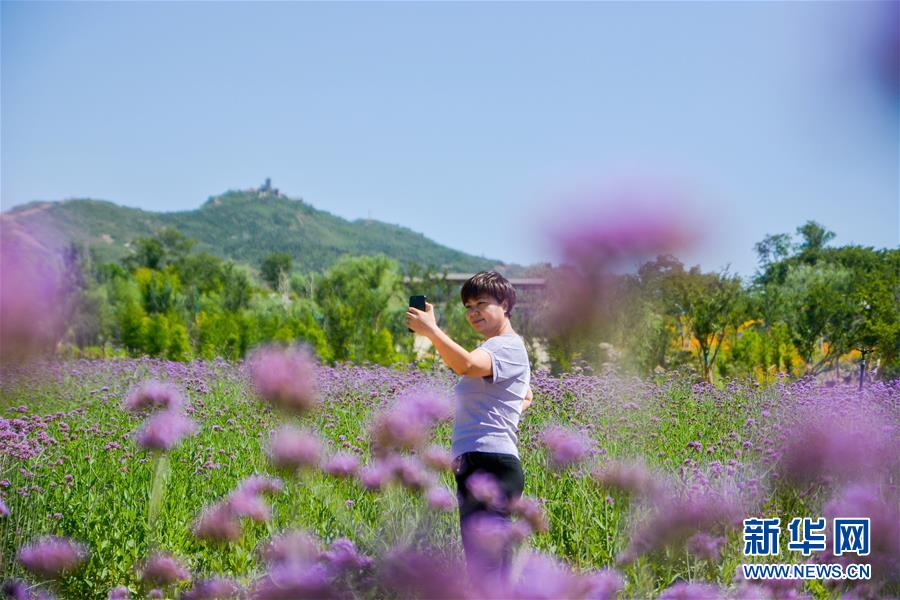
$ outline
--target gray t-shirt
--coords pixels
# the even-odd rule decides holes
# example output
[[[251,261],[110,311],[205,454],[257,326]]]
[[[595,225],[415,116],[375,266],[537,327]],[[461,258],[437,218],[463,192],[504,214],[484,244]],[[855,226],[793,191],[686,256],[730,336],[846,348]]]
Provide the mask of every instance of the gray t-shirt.
[[[466,452],[489,452],[509,454],[518,457],[517,442],[518,422],[521,414],[523,401],[530,384],[530,366],[523,339],[513,332],[489,338],[479,346],[491,356],[492,376],[474,377],[463,376],[455,387],[456,409],[451,448],[451,454],[454,458]]]

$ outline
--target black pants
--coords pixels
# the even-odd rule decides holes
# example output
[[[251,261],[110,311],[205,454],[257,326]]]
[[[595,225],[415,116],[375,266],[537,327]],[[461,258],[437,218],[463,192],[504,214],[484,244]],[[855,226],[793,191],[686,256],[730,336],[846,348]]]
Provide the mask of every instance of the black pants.
[[[508,577],[512,556],[512,545],[506,546],[501,553],[486,552],[482,550],[467,531],[466,523],[478,515],[488,515],[510,521],[510,512],[506,506],[498,508],[489,507],[474,498],[466,487],[466,481],[473,474],[480,471],[494,476],[499,485],[507,505],[513,499],[521,496],[524,488],[524,475],[520,460],[514,455],[498,453],[476,452],[469,452],[461,455],[453,462],[460,512],[460,524],[467,565],[470,577],[477,580],[483,577]]]

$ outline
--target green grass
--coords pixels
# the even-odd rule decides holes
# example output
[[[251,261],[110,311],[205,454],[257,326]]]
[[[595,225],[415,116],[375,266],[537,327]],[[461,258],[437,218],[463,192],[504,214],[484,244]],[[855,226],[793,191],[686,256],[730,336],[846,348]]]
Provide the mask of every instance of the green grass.
[[[135,446],[129,435],[141,421],[121,409],[120,402],[130,385],[150,375],[141,361],[126,361],[135,368],[109,368],[110,363],[96,363],[76,376],[48,377],[46,383],[14,385],[7,380],[0,396],[0,414],[11,419],[67,411],[66,416],[47,425],[45,435],[56,440],[38,456],[24,461],[8,455],[0,457],[0,477],[11,484],[3,492],[11,514],[0,522],[0,566],[7,577],[28,578],[15,559],[17,547],[43,534],[67,535],[89,545],[91,561],[56,590],[65,598],[100,598],[118,584],[143,592],[134,567],[155,547],[185,558],[195,577],[228,573],[247,585],[265,569],[255,550],[260,543],[285,528],[306,528],[326,542],[346,536],[374,557],[398,541],[415,539],[461,552],[457,513],[433,514],[418,497],[398,488],[381,494],[366,491],[351,480],[340,480],[317,473],[298,479],[286,478],[284,491],[271,498],[274,517],[268,524],[246,523],[241,542],[221,547],[198,540],[191,534],[191,525],[204,506],[224,498],[244,476],[270,472],[263,450],[267,436],[282,420],[264,408],[230,367],[220,367],[207,380],[208,394],[190,393],[201,430],[170,453],[171,471],[156,526],[151,530],[148,521],[153,455]],[[533,407],[524,414],[520,429],[520,451],[526,476],[525,494],[545,499],[551,530],[528,539],[529,546],[562,558],[579,571],[611,566],[628,543],[630,528],[640,511],[621,493],[601,487],[585,476],[586,467],[561,473],[552,472],[538,443],[540,430],[549,423],[592,423],[595,440],[604,453],[594,459],[640,457],[675,477],[686,461],[697,461],[701,466],[735,457],[745,439],[745,420],[757,416],[766,392],[736,392],[724,406],[710,393],[694,393],[688,385],[658,386],[652,394],[635,392],[634,399],[573,391],[565,381],[550,380],[556,391],[537,391]],[[621,569],[626,579],[625,597],[653,596],[678,579],[709,580],[728,586],[742,561],[739,532],[732,530],[721,561],[715,564],[690,558],[681,547],[650,554]],[[336,386],[320,411],[304,420],[339,450],[341,434],[364,449],[363,461],[369,460],[366,421],[374,407],[366,388],[348,378],[346,387]],[[780,508],[784,515],[813,516],[817,507],[797,497],[772,495],[763,509],[769,514]],[[449,447],[451,427],[444,423],[435,430],[434,442]],[[447,488],[454,489],[451,473],[439,476]],[[700,453],[686,445],[695,439],[704,443]],[[832,593],[819,586],[817,596],[827,597]],[[29,407],[25,414],[12,411],[21,404]],[[70,425],[70,434],[61,430],[60,420]],[[106,449],[110,441],[120,443],[120,449]],[[109,385],[109,394],[90,392]],[[210,459],[220,467],[202,467]],[[28,487],[28,496],[16,493]],[[787,553],[779,560],[792,562]]]

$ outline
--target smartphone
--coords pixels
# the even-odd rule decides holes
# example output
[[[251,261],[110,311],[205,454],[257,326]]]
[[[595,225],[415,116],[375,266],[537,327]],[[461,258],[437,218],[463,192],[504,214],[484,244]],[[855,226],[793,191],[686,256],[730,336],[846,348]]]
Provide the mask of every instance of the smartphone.
[[[424,311],[426,310],[426,303],[427,297],[424,295],[414,295],[409,297],[409,306]],[[413,332],[413,330],[408,328],[409,332]]]

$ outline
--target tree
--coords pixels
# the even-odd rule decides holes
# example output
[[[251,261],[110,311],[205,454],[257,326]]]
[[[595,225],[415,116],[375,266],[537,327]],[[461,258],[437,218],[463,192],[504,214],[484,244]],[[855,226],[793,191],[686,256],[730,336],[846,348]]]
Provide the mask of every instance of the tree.
[[[859,310],[850,300],[852,288],[852,273],[848,270],[826,263],[817,265],[801,264],[794,266],[789,270],[784,284],[786,307],[785,318],[790,327],[794,344],[805,361],[810,372],[815,373],[831,359],[849,350],[845,332],[852,323],[854,313]],[[829,343],[824,356],[817,364],[813,364],[814,353],[820,340]]]
[[[283,286],[283,282],[288,276],[291,270],[292,262],[292,258],[289,253],[281,252],[277,252],[268,255],[263,261],[261,265],[261,276],[269,285],[274,290],[280,290]]]
[[[674,303],[672,308],[676,317],[687,327],[698,346],[698,356],[702,378],[706,381],[710,381],[711,371],[729,327],[735,328],[743,322],[746,312],[746,306],[743,298],[740,279],[725,272],[719,273],[701,273],[699,267],[693,267],[690,271],[681,273],[670,279],[669,289]]]
[[[248,274],[242,269],[238,267],[234,263],[230,262],[225,265],[223,272],[223,276],[222,305],[225,310],[231,312],[237,312],[249,306],[253,291],[253,287]]]
[[[386,355],[384,329],[392,337],[390,345],[393,349],[393,337],[406,329],[402,317],[406,310],[407,303],[403,295],[399,270],[396,262],[383,256],[367,257],[356,257],[344,256],[324,274],[316,291],[316,303],[323,313],[325,334],[335,360],[370,361],[388,364],[397,357]]]
[[[797,233],[801,236],[802,240],[797,248],[799,252],[798,257],[801,262],[808,264],[815,264],[825,245],[835,237],[834,232],[829,231],[817,222],[810,220],[803,225],[797,228]]]
[[[187,256],[196,243],[194,239],[189,239],[176,229],[171,227],[164,227],[155,232],[152,237],[139,237],[133,241],[134,249],[133,254],[127,257],[122,261],[125,266],[132,270],[143,267],[156,270],[160,270],[171,264],[176,264]]]

